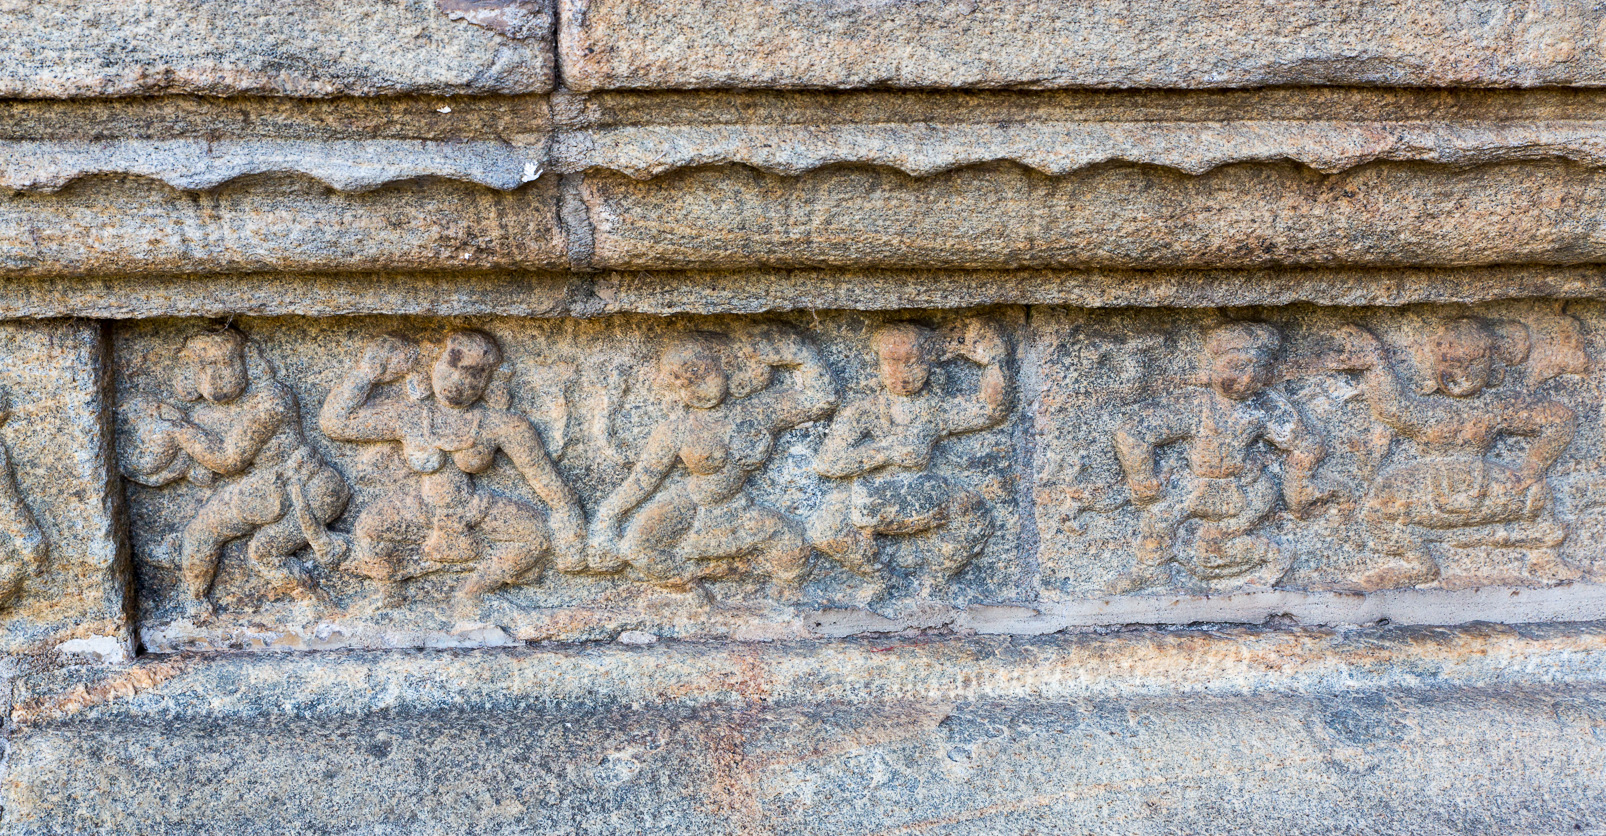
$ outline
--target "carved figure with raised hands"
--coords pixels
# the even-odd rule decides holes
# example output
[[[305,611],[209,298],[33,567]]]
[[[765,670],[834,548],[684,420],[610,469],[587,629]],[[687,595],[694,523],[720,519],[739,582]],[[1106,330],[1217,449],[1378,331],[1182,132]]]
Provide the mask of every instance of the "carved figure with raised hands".
[[[1249,576],[1269,586],[1285,575],[1291,559],[1269,538],[1256,532],[1282,501],[1297,517],[1326,494],[1314,482],[1315,471],[1325,456],[1325,444],[1289,399],[1271,385],[1282,336],[1274,327],[1262,323],[1234,322],[1216,327],[1204,336],[1201,383],[1141,404],[1121,423],[1114,436],[1115,450],[1141,519],[1136,565],[1112,585],[1113,592],[1130,592],[1166,581],[1165,566],[1174,562],[1197,579],[1208,581]],[[1185,444],[1186,467],[1168,481],[1157,469],[1156,452],[1171,444]],[[1190,520],[1198,521],[1189,547],[1178,548],[1178,534]],[[1267,446],[1282,454],[1281,485],[1270,467],[1272,454]]]
[[[893,323],[878,328],[871,337],[879,372],[874,390],[840,408],[818,453],[816,469],[823,476],[849,482],[829,495],[808,522],[812,544],[853,572],[880,582],[885,578],[877,537],[935,533],[927,563],[937,581],[957,575],[983,550],[993,531],[987,501],[977,492],[929,469],[932,455],[942,438],[995,427],[1007,420],[1013,380],[1008,367],[1009,346],[1003,332],[991,320],[968,319],[947,335],[915,323]],[[936,391],[930,382],[936,364],[959,356],[982,367],[977,392],[957,394]]]
[[[546,452],[541,435],[529,419],[511,410],[501,347],[491,335],[474,329],[451,331],[439,346],[423,346],[404,338],[384,336],[367,344],[352,371],[328,394],[319,417],[326,435],[340,441],[397,444],[410,476],[360,514],[354,526],[355,553],[343,569],[378,583],[378,606],[399,604],[402,581],[442,571],[467,573],[454,595],[460,608],[472,608],[483,594],[528,579],[550,555],[561,571],[584,569],[584,515],[575,492],[564,483]],[[546,506],[545,511],[525,501],[493,494],[477,486],[474,476],[492,468],[501,452]],[[405,380],[402,391],[376,392],[381,386]]]
[[[662,351],[655,382],[672,413],[654,428],[629,476],[605,499],[596,515],[591,536],[599,569],[617,569],[628,563],[649,581],[667,589],[692,590],[703,580],[729,576],[746,566],[771,579],[780,597],[792,597],[807,574],[810,551],[801,524],[782,512],[754,501],[747,487],[750,476],[768,463],[778,433],[829,414],[838,402],[836,384],[809,339],[786,327],[760,324],[731,335],[702,332],[680,333]],[[685,479],[669,480],[677,465],[685,471]],[[777,382],[776,371],[785,369],[788,379]]]
[[[1527,327],[1520,322],[1464,317],[1443,321],[1428,342],[1426,356],[1431,381],[1425,394],[1411,391],[1393,371],[1382,342],[1360,326],[1347,326],[1340,335],[1346,361],[1334,365],[1362,371],[1361,386],[1374,418],[1417,445],[1418,455],[1385,468],[1366,492],[1362,508],[1372,548],[1393,559],[1361,580],[1370,589],[1432,582],[1441,572],[1428,542],[1467,546],[1555,548],[1567,538],[1566,528],[1554,518],[1546,474],[1572,441],[1578,423],[1572,409],[1557,401],[1530,392],[1510,374],[1529,360],[1532,344]],[[1505,435],[1529,439],[1520,462],[1506,463],[1492,455],[1497,441]],[[1552,550],[1536,555],[1535,574],[1572,576]]]
[[[201,621],[215,612],[210,596],[224,546],[238,538],[250,537],[245,553],[254,571],[277,592],[287,592],[306,601],[322,601],[325,597],[307,570],[293,555],[310,544],[322,561],[338,562],[345,545],[324,527],[342,513],[350,493],[345,482],[307,443],[295,393],[278,379],[267,359],[238,330],[226,329],[195,334],[182,345],[173,383],[183,407],[146,397],[131,398],[122,408],[128,429],[122,470],[133,481],[157,487],[182,479],[204,486],[220,485],[181,532],[180,555],[187,610]]]

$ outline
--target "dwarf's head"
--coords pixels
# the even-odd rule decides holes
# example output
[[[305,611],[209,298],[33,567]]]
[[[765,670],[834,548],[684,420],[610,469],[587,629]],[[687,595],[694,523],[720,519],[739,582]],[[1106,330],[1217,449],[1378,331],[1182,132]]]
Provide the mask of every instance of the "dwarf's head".
[[[249,377],[244,356],[245,338],[241,333],[232,329],[196,333],[186,341],[179,354],[180,363],[178,385],[182,397],[187,400],[203,399],[210,403],[219,404],[229,403],[240,397],[248,389]]]
[[[1209,385],[1222,395],[1235,400],[1243,400],[1261,391],[1272,382],[1273,368],[1281,341],[1279,332],[1271,326],[1261,323],[1236,322],[1214,328],[1205,336],[1204,359]]]
[[[686,406],[696,409],[711,409],[725,402],[729,389],[729,381],[725,369],[725,349],[721,335],[703,332],[692,332],[678,335],[672,339],[660,357],[657,382],[661,390]]]
[[[931,329],[911,323],[892,323],[879,327],[872,336],[871,343],[877,355],[880,378],[888,391],[901,396],[913,396],[923,390],[929,379],[933,365],[937,336]]]
[[[431,370],[430,379],[431,387],[438,402],[452,408],[463,409],[477,403],[485,393],[502,361],[502,352],[496,340],[487,333],[476,330],[458,330],[449,334]]]

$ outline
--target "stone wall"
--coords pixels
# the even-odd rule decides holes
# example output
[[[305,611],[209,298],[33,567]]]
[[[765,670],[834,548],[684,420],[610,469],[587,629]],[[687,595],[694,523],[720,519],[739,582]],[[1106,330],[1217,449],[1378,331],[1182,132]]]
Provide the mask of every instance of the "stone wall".
[[[1606,436],[1606,8],[1548,0],[1289,3],[1042,2],[355,0],[351,3],[152,0],[122,5],[0,4],[0,676],[7,682],[2,825],[14,833],[520,833],[1573,832],[1606,830]]]

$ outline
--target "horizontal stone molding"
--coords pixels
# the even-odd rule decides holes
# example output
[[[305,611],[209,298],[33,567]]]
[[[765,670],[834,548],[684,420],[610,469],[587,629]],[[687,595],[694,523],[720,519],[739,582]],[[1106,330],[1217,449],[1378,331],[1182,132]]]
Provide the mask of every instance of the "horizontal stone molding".
[[[1283,122],[982,125],[720,126],[618,128],[564,136],[555,151],[558,170],[606,169],[644,180],[681,168],[736,163],[777,174],[795,175],[830,166],[858,164],[887,167],[918,177],[994,162],[1013,162],[1048,175],[1064,175],[1101,164],[1124,163],[1159,166],[1197,175],[1234,163],[1292,161],[1324,173],[1338,173],[1371,162],[1422,162],[1462,168],[1485,164],[1536,159],[1566,160],[1596,168],[1606,162],[1606,122],[1503,125],[1478,125],[1305,122]]]
[[[0,97],[53,99],[190,94],[221,96],[259,94],[306,97],[400,94],[481,94],[541,92],[553,86],[552,8],[542,0],[511,0],[493,5],[526,18],[513,37],[467,19],[438,0],[372,0],[335,4],[313,0],[248,0],[223,4],[201,0],[156,0],[132,5],[7,3],[0,11]]]
[[[1503,689],[1556,686],[1599,687],[1606,665],[1606,639],[1599,624],[1498,626],[1485,624],[1446,628],[1409,627],[1352,629],[1229,627],[1195,631],[1137,630],[1027,638],[896,636],[827,642],[704,643],[663,640],[644,645],[599,642],[465,653],[355,651],[339,654],[227,654],[143,657],[133,668],[61,671],[19,678],[10,709],[12,721],[29,728],[160,719],[180,713],[193,720],[236,721],[272,708],[299,717],[358,717],[378,712],[431,712],[519,703],[621,708],[641,704],[678,707],[739,706],[755,700],[786,707],[920,700],[940,704],[1016,699],[1063,703],[1084,699],[1117,699],[1160,694],[1176,697],[1243,696],[1267,692],[1325,694],[1406,686]],[[250,686],[216,692],[211,685],[222,675]],[[820,690],[833,681],[839,688],[826,699]]]
[[[0,186],[13,192],[0,221],[0,240],[16,241],[0,274],[96,276],[182,273],[493,269],[660,270],[781,268],[1247,268],[1282,265],[1417,266],[1592,263],[1602,258],[1595,212],[1603,153],[1599,95],[1591,91],[1428,92],[1308,89],[1137,93],[1129,110],[1115,93],[612,93],[588,95],[344,99],[329,101],[153,99],[91,103],[13,102],[0,106]],[[256,207],[298,207],[287,228],[321,217],[305,244],[261,232]],[[348,244],[337,238],[404,202],[412,203],[416,223],[387,223]],[[88,228],[71,219],[85,201],[117,207],[116,221]],[[186,243],[134,248],[115,241],[165,241],[179,228]],[[440,211],[456,233],[425,220]]]
[[[391,98],[320,101],[158,99],[93,103],[12,102],[0,107],[0,187],[45,192],[82,177],[104,174],[145,175],[183,189],[202,190],[254,174],[301,172],[342,190],[360,190],[415,177],[438,176],[512,190],[543,172],[614,172],[645,180],[684,168],[738,164],[788,176],[844,164],[891,168],[918,177],[991,163],[1013,162],[1045,174],[1062,175],[1105,164],[1154,165],[1194,174],[1237,163],[1294,162],[1328,174],[1375,162],[1419,162],[1456,168],[1515,161],[1555,160],[1599,168],[1604,159],[1598,96],[1588,91],[1430,94],[1352,89],[1323,91],[1263,91],[1142,94],[1128,107],[1109,94],[1059,93],[617,94],[456,98]]]
[[[1599,86],[1606,80],[1599,9],[1572,4],[1502,0],[1473,7],[1456,0],[1279,4],[1248,2],[1176,3],[1114,0],[1069,4],[1049,0],[890,4],[865,0],[819,3],[776,0],[761,3],[714,0],[693,5],[627,0],[565,0],[560,7],[559,48],[566,85],[580,91],[631,88],[1069,88],[1181,88],[1343,85],[1470,87]]]
[[[683,170],[644,182],[608,172],[589,173],[579,185],[594,232],[594,266],[620,269],[774,267],[1245,267],[1299,264],[1382,266],[1592,262],[1606,255],[1598,207],[1606,206],[1605,180],[1594,169],[1557,163],[1501,164],[1460,171],[1379,162],[1330,177],[1287,163],[1220,167],[1198,177],[1142,166],[1105,166],[1054,179],[1013,164],[973,167],[918,179],[890,169],[837,167],[786,178],[738,165]]]
[[[9,829],[27,834],[84,830],[137,815],[144,827],[224,834],[259,828],[264,819],[294,830],[390,827],[465,832],[584,829],[723,834],[994,829],[1003,832],[1120,829],[1133,823],[1195,831],[1332,833],[1420,831],[1425,821],[1449,830],[1542,832],[1606,819],[1595,778],[1606,765],[1600,631],[1589,627],[1508,629],[1476,626],[1459,630],[1144,632],[1054,639],[942,641],[912,638],[816,645],[661,644],[475,653],[211,656],[144,660],[129,668],[27,677],[18,681],[5,801]]]
[[[1568,267],[1406,268],[1370,269],[1271,268],[1248,270],[889,270],[759,269],[716,271],[480,271],[466,281],[462,272],[282,273],[195,275],[84,276],[66,280],[51,278],[10,278],[0,299],[0,318],[82,317],[113,320],[189,316],[224,318],[243,315],[324,317],[369,314],[455,316],[595,317],[616,314],[758,314],[790,311],[952,309],[1002,305],[1067,305],[1079,307],[1153,307],[1201,308],[1297,304],[1395,306],[1426,302],[1473,303],[1522,298],[1597,299],[1606,293],[1606,266],[1585,265]]]
[[[362,192],[395,183],[426,178],[439,178],[512,191],[538,179],[545,169],[544,147],[525,148],[492,141],[447,142],[411,140],[336,141],[274,140],[238,141],[186,140],[115,140],[107,141],[0,143],[0,187],[25,192],[52,192],[81,179],[121,175],[153,179],[185,191],[209,191],[238,180],[265,175],[301,175],[343,192]]]
[[[232,182],[206,193],[185,192],[149,178],[101,177],[79,180],[56,192],[13,199],[0,208],[0,272],[10,276],[72,276],[366,269],[502,269],[562,267],[567,261],[566,244],[557,217],[557,180],[548,177],[511,192],[454,181],[395,183],[363,193],[340,192],[302,175],[268,175]]]

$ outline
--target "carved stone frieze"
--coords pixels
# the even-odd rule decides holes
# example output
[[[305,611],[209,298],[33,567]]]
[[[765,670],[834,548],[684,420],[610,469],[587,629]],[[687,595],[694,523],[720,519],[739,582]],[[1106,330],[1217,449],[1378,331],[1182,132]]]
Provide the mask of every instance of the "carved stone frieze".
[[[988,313],[818,314],[779,319],[413,320],[386,318],[195,320],[127,324],[116,331],[123,467],[128,476],[145,645],[154,648],[416,644],[610,636],[631,628],[670,634],[808,635],[808,613],[847,607],[888,616],[1033,596],[1019,551],[1016,367],[1023,312],[1005,309]]]
[[[1449,590],[1495,585],[1536,586],[1601,579],[1604,565],[1594,530],[1602,524],[1599,407],[1600,308],[1593,303],[1504,303],[1484,306],[1389,309],[1278,309],[1245,313],[1129,312],[1100,316],[1072,310],[1044,311],[1033,319],[1040,329],[1043,384],[1037,422],[1037,516],[1045,596],[1062,600],[1118,593],[1160,594],[1240,592],[1257,589],[1359,591],[1425,587]]]
[[[540,319],[280,318],[132,323],[116,329],[123,468],[129,477],[147,646],[157,649],[265,645],[362,646],[599,637],[635,630],[667,635],[803,636],[952,623],[1011,632],[1067,623],[1156,619],[1150,600],[1212,596],[1270,594],[1317,610],[1355,592],[1424,595],[1460,618],[1509,617],[1475,598],[1484,587],[1559,589],[1538,618],[1606,581],[1594,531],[1606,525],[1598,499],[1600,310],[1593,302],[1503,302],[1484,305],[1159,311],[1038,307],[886,314],[829,312],[779,317]]]

